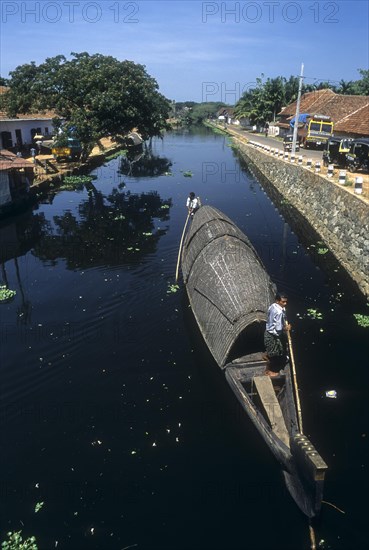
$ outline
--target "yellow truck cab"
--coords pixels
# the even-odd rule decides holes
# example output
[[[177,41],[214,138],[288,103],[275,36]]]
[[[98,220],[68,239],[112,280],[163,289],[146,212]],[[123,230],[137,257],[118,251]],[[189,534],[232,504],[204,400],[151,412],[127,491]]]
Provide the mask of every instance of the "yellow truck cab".
[[[304,113],[299,115],[297,124],[298,126],[297,135],[300,146],[307,148],[325,149],[328,141],[333,135],[334,125],[329,116],[317,114]],[[293,131],[295,123],[295,116],[290,122],[291,131]]]
[[[314,114],[307,120],[307,124],[302,128],[298,132],[302,139],[303,144],[305,148],[309,148],[324,149],[326,146],[329,139],[333,134],[334,125],[329,116],[324,115]]]

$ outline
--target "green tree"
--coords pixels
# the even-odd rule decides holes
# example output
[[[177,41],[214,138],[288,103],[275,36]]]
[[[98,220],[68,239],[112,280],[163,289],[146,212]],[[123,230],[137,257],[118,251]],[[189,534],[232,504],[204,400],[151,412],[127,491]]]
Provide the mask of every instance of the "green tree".
[[[85,52],[71,54],[70,61],[61,55],[47,59],[38,67],[34,62],[20,66],[10,73],[9,92],[4,94],[3,105],[9,114],[40,112],[44,110],[53,110],[64,121],[63,130],[67,133],[73,131],[83,145],[85,156],[89,153],[94,145],[103,137],[110,135],[117,140],[123,140],[125,135],[134,128],[146,139],[151,136],[160,135],[166,124],[170,109],[170,103],[158,90],[158,83],[146,71],[144,66],[130,61],[120,61],[112,57],[99,54],[90,55]]]
[[[264,112],[266,121],[276,121],[276,116],[281,110],[284,104],[285,98],[285,87],[286,81],[284,77],[278,77],[273,79],[268,78],[263,87],[263,94]]]
[[[288,80],[285,81],[285,105],[287,105],[294,101],[296,101],[298,95],[299,83],[299,78],[291,75]]]
[[[336,90],[337,93],[344,95],[350,94],[354,93],[354,89],[353,82],[351,81],[346,81],[343,79],[341,79],[339,83],[339,85]]]
[[[268,103],[267,95],[265,92],[265,84],[262,80],[264,76],[263,74],[256,79],[256,87],[247,90],[236,104],[235,109],[235,115],[239,118],[248,118],[252,124],[263,124],[271,119],[271,106],[273,102],[272,98]]]
[[[354,83],[355,85],[356,83],[357,93],[360,95],[369,95],[369,70],[359,69],[358,70],[362,78]]]

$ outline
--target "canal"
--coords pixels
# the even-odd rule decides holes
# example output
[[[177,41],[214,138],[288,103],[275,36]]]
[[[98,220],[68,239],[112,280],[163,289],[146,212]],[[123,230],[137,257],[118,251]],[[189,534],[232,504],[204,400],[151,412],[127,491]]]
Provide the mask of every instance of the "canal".
[[[317,544],[326,549],[367,548],[368,416],[368,329],[359,326],[354,314],[368,315],[368,305],[326,247],[293,209],[264,182],[257,181],[227,137],[203,128],[173,131],[140,154],[110,160],[93,172],[95,180],[74,190],[49,190],[35,210],[0,225],[2,282],[17,292],[13,300],[1,305],[1,541],[8,531],[22,531],[24,536],[35,535],[40,549],[237,550],[305,549],[310,547],[308,524],[285,489],[279,467],[249,421],[244,417],[198,334],[181,282],[178,291],[174,286],[178,248],[186,216],[185,201],[190,190],[201,196],[202,204],[210,204],[224,211],[249,237],[278,288],[287,292],[305,431],[329,465],[321,518],[316,528]],[[328,398],[326,392],[334,390],[336,398]]]

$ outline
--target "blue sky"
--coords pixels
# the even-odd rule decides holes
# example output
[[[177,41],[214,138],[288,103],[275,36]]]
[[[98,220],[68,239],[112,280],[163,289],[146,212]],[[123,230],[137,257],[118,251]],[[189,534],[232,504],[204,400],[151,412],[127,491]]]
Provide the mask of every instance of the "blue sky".
[[[40,63],[47,57],[63,54],[68,57],[72,51],[111,55],[121,60],[128,59],[146,66],[147,72],[157,80],[161,92],[171,100],[222,101],[231,104],[235,103],[246,88],[250,87],[262,73],[267,77],[298,75],[303,62],[306,83],[328,79],[336,84],[341,80],[356,80],[360,78],[357,68],[368,69],[368,49],[369,5],[366,0],[352,1],[307,0],[293,1],[271,0],[238,2],[173,1],[57,0],[29,1],[1,0],[1,75],[6,77],[16,66],[33,61]]]

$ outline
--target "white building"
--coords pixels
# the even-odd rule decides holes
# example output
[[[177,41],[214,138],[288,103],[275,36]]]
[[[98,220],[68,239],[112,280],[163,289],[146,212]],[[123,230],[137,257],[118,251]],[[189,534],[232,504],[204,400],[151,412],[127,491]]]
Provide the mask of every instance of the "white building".
[[[9,149],[14,147],[34,144],[33,139],[36,134],[41,134],[45,136],[52,136],[53,132],[52,118],[55,116],[39,115],[31,115],[26,118],[27,115],[22,115],[17,118],[8,118],[0,114],[0,148],[5,149]]]
[[[34,144],[33,138],[37,133],[46,136],[51,136],[53,133],[53,128],[52,119],[56,117],[55,113],[51,112],[32,114],[20,114],[13,118],[7,116],[5,112],[0,111],[0,149],[10,149],[16,147],[21,147]],[[5,93],[7,88],[0,85],[0,93]]]

